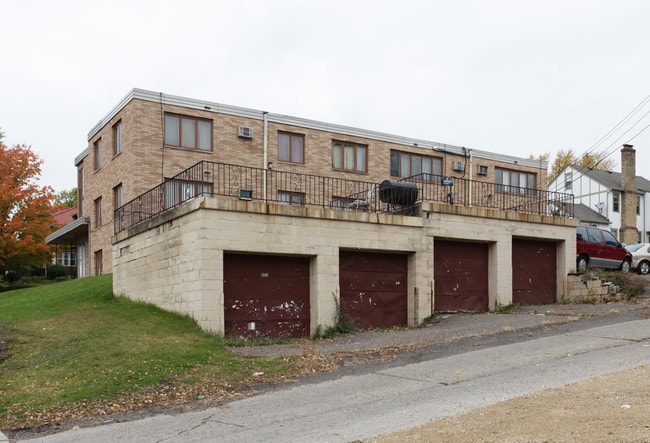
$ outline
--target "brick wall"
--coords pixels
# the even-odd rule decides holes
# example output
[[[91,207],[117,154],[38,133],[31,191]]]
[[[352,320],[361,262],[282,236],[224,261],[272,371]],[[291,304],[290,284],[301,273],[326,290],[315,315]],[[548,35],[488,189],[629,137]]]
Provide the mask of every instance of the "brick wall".
[[[201,160],[243,165],[264,168],[264,126],[262,118],[245,117],[216,112],[211,109],[193,109],[138,99],[132,99],[89,139],[88,156],[77,166],[83,169],[83,200],[84,214],[91,217],[90,243],[87,266],[88,274],[95,274],[94,251],[104,250],[103,272],[112,272],[112,261],[110,252],[113,230],[113,187],[122,184],[122,203],[127,202]],[[390,150],[395,150],[437,157],[442,160],[443,175],[468,178],[494,183],[494,171],[497,166],[537,174],[537,188],[546,189],[546,170],[495,159],[473,157],[465,172],[453,171],[453,161],[467,161],[463,156],[407,145],[284,124],[268,122],[268,162],[272,162],[275,170],[376,182],[390,179]],[[207,152],[163,146],[163,124],[165,112],[212,120],[213,151]],[[332,140],[346,141],[367,146],[368,172],[362,174],[333,170],[331,163]],[[278,161],[278,131],[304,134],[304,165]],[[119,120],[123,126],[123,153],[113,156],[113,127]],[[93,146],[100,137],[103,144],[103,166],[96,171]],[[102,197],[102,227],[95,224],[94,201]],[[255,136],[251,139],[238,137],[238,126],[252,127]],[[488,166],[488,175],[477,175],[478,165]]]

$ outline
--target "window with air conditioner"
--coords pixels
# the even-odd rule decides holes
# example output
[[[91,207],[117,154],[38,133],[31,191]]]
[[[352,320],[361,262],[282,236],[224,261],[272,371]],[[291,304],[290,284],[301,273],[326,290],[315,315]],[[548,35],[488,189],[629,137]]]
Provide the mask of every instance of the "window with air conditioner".
[[[479,165],[478,168],[478,174],[481,175],[487,175],[488,173],[488,166],[483,165]]]
[[[452,165],[454,171],[464,171],[465,169],[465,164],[462,162],[458,161],[454,161]]]
[[[253,128],[244,126],[240,126],[238,130],[238,136],[244,138],[252,138],[253,136]]]

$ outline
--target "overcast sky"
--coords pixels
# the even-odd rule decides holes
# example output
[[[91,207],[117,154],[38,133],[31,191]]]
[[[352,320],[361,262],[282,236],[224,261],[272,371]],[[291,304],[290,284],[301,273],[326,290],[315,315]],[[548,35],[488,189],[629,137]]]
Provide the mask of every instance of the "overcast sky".
[[[650,179],[650,128],[650,119],[650,39],[650,2],[646,0],[529,0],[433,0],[211,1],[113,0],[109,2],[60,0],[0,0],[0,61],[0,126],[7,144],[26,143],[45,161],[41,182],[59,191],[76,187],[75,157],[87,147],[87,132],[134,87],[188,97],[522,157],[567,149],[582,153],[590,149],[611,152],[620,172],[620,146],[629,141],[637,151],[637,174]],[[622,125],[616,126],[641,103],[641,107]]]

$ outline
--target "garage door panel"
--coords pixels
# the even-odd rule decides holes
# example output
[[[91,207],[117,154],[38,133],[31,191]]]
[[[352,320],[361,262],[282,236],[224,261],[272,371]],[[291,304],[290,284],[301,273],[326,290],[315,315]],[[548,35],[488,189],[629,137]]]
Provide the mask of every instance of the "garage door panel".
[[[226,335],[253,337],[308,337],[310,332],[309,277],[309,259],[304,257],[293,257],[254,255],[224,254],[224,316]]]
[[[341,277],[340,286],[348,290],[356,290],[370,292],[379,292],[388,293],[401,290],[400,286],[407,280],[407,273],[396,273],[368,272],[362,273],[357,270],[355,274],[349,273]]]
[[[513,239],[512,250],[512,260],[513,304],[548,304],[556,302],[556,259],[557,243],[524,239]]]
[[[349,252],[340,254],[340,264],[342,268],[351,271],[363,272],[400,273],[404,273],[404,255],[380,253],[362,253]],[[359,254],[370,254],[365,257]],[[401,259],[396,259],[397,256]]]
[[[249,321],[230,321],[226,323],[225,335],[232,337],[302,337],[308,336],[310,325],[310,320],[274,321],[255,321],[255,331],[249,330]]]
[[[340,278],[341,304],[346,311],[355,321],[355,326],[360,329],[402,326],[407,324],[407,289],[408,265],[406,255],[379,253],[341,251],[340,256]]]
[[[440,240],[434,240],[434,311],[486,311],[488,307],[489,296],[488,287],[488,245],[484,243],[476,243]]]

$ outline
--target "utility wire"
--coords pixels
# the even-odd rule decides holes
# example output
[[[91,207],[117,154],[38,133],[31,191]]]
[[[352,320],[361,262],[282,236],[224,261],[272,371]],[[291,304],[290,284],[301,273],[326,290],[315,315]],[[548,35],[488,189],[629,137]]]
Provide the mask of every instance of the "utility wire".
[[[650,100],[650,95],[648,95],[616,125],[595,143],[583,154],[579,158],[583,157],[591,152],[600,144],[623,125],[628,122],[630,118],[639,112]],[[615,140],[607,146],[604,151],[606,154],[599,159],[595,166],[596,166],[616,152],[618,147],[618,141],[629,132],[650,114],[648,110],[642,117],[637,120],[634,124]],[[627,144],[646,130],[650,125],[648,124],[624,144]],[[585,171],[570,181],[574,182],[586,175],[587,171],[594,168],[587,167]],[[558,188],[558,193],[566,189],[566,181],[561,188]],[[608,153],[606,152],[611,149]]]
[[[599,145],[612,134],[628,121],[634,115],[649,101],[650,101],[650,95],[648,95],[631,111],[618,123],[612,128],[603,136],[590,147],[582,156],[591,153]]]

